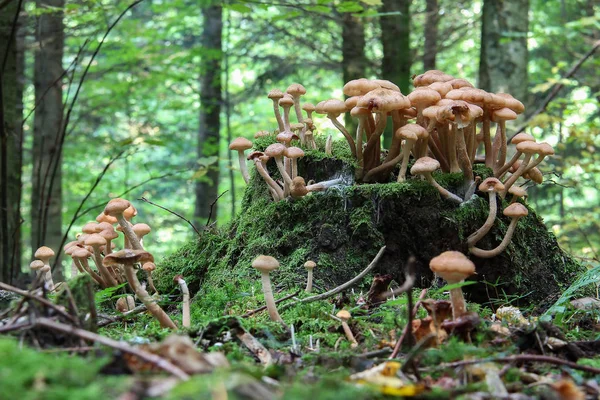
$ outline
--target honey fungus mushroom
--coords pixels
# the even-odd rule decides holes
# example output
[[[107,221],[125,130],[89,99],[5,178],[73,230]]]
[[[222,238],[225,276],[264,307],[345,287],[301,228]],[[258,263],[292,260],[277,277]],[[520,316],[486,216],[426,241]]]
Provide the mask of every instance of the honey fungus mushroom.
[[[430,264],[431,271],[451,284],[456,284],[462,282],[468,277],[475,273],[475,265],[462,253],[455,251],[447,251],[431,259]],[[450,289],[450,297],[452,305],[452,312],[454,320],[466,313],[466,306],[461,286],[456,288]]]

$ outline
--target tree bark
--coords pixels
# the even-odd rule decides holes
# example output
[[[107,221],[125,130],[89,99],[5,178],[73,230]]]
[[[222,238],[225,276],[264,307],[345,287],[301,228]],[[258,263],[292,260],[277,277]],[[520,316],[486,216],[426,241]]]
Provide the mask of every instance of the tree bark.
[[[383,15],[380,17],[381,35],[383,50],[382,69],[381,67],[382,78],[390,81],[399,86],[403,94],[409,93],[411,60],[410,49],[410,0],[383,0],[381,11]],[[384,134],[384,147],[389,148],[393,132],[389,127]]]
[[[424,71],[436,69],[437,44],[438,38],[439,8],[438,0],[426,0],[426,15],[424,31],[425,40],[424,41],[423,68]]]
[[[343,84],[351,80],[365,77],[366,71],[367,61],[365,53],[365,33],[363,19],[355,16],[350,13],[344,13],[341,15],[342,21],[342,60]],[[356,123],[352,118],[349,113],[345,113],[345,124],[349,132],[354,132],[356,129]]]
[[[527,84],[528,50],[527,45],[528,23],[529,0],[484,0],[483,7],[479,80],[479,86],[484,90],[496,92],[507,92],[527,105]]]
[[[220,122],[220,117],[222,98],[222,49],[223,11],[221,5],[210,5],[203,8],[202,12],[204,23],[201,39],[202,49],[202,55],[200,65],[200,108],[198,138],[198,157],[219,156]],[[211,205],[218,196],[219,176],[219,166],[218,161],[214,164],[209,165],[207,173],[196,182],[196,200],[194,217],[196,224],[202,225],[210,215],[214,220],[217,216],[217,205],[215,204],[211,213]]]
[[[54,9],[55,11],[42,14],[37,19],[35,38],[38,46],[35,53],[34,71],[35,105],[32,157],[33,161],[31,212],[31,244],[33,253],[39,247],[44,245],[53,249],[59,258],[60,252],[59,248],[62,237],[62,173],[61,169],[62,153],[60,146],[60,136],[63,120],[62,81],[61,76],[63,72],[62,62],[64,43],[64,33],[63,16],[64,0],[36,0],[36,8],[45,10]],[[52,271],[59,278],[62,271]]]
[[[0,184],[0,281],[12,283],[23,278],[20,267],[21,247],[20,235],[21,219],[20,209],[21,191],[22,151],[22,95],[23,55],[21,43],[17,38],[20,23],[20,19],[14,19],[20,11],[21,2],[13,1],[7,5],[0,13]]]

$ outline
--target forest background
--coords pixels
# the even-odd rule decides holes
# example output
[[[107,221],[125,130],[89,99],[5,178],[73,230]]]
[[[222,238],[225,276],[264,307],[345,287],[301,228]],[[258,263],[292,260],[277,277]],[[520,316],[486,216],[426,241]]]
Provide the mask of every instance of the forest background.
[[[511,126],[513,134],[519,127],[557,148],[557,154],[544,169],[545,183],[529,190],[529,200],[566,249],[585,260],[598,260],[600,249],[600,153],[600,105],[600,60],[594,52],[600,47],[600,5],[594,0],[495,0],[473,1],[425,0],[314,0],[272,1],[142,0],[137,1],[83,0],[0,0],[0,134],[0,281],[21,282],[28,278],[20,267],[28,265],[36,248],[43,244],[55,249],[72,240],[86,222],[93,220],[111,197],[122,196],[134,201],[142,221],[153,227],[152,247],[157,258],[169,254],[196,234],[182,219],[154,205],[135,200],[143,198],[188,218],[200,231],[211,222],[223,227],[240,209],[244,186],[234,155],[227,148],[231,139],[240,136],[251,138],[257,130],[273,130],[276,124],[267,92],[299,81],[309,90],[305,98],[313,103],[333,97],[341,99],[343,82],[360,77],[389,79],[408,94],[410,77],[433,68],[469,80],[483,89],[510,93],[527,104],[526,116]],[[324,118],[315,120],[321,134],[340,135]]]

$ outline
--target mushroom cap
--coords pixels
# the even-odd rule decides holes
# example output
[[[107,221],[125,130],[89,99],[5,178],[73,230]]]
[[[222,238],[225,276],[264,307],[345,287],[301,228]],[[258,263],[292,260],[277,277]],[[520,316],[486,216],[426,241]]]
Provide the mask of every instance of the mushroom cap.
[[[93,233],[88,235],[83,243],[87,246],[93,246],[91,247],[106,245],[106,239],[101,235],[97,233]]]
[[[410,100],[399,92],[392,90],[383,88],[379,88],[371,91],[364,95],[357,104],[357,106],[367,108],[374,112],[384,113],[396,110],[410,108],[411,106]]]
[[[341,309],[336,315],[336,316],[344,321],[348,321],[351,317],[351,316],[350,312],[344,309]]]
[[[156,269],[156,265],[152,262],[147,262],[143,264],[142,268],[144,271],[151,272],[155,270]],[[181,276],[180,274],[179,276]]]
[[[259,131],[254,134],[254,138],[257,139],[255,138],[265,137],[270,135],[270,132],[265,130],[260,130],[262,131]]]
[[[115,217],[108,215],[104,214],[104,212],[102,212],[96,217],[96,221],[100,223],[105,222],[109,223],[110,224],[114,224],[118,223],[118,221]]]
[[[514,111],[507,107],[506,107],[496,110],[492,113],[492,121],[496,121],[494,122],[501,121],[514,120],[517,118],[517,114]]]
[[[443,72],[438,70],[429,70],[413,78],[413,83],[415,87],[426,86],[430,85],[435,82],[446,82],[450,81],[454,79],[454,77]]]
[[[142,236],[146,235],[151,232],[151,227],[148,225],[144,223],[138,223],[134,225],[133,224],[132,228],[135,234],[139,236]]]
[[[411,105],[421,108],[426,107],[430,105],[436,104],[440,99],[441,101],[441,96],[439,92],[431,88],[424,86],[426,87],[418,87],[407,96],[410,101]]]
[[[453,89],[452,85],[448,82],[444,82],[438,81],[440,82],[435,82],[431,83],[428,87],[432,89],[437,91],[441,96],[441,97],[445,97],[446,94]]]
[[[327,116],[336,117],[343,113],[347,110],[345,102],[337,99],[330,99],[319,102],[316,107],[315,112],[319,114],[326,114]]]
[[[45,266],[44,262],[40,260],[35,260],[30,263],[30,268],[35,271],[39,270]]]
[[[114,231],[114,229],[113,225],[107,222],[100,222],[102,223],[98,223],[96,227],[96,232],[94,233],[99,233],[99,232],[107,230],[111,230]]]
[[[297,147],[289,147],[285,149],[284,155],[287,157],[291,159],[296,159],[304,157],[305,153],[304,152],[301,148]]]
[[[289,132],[285,131],[278,134],[277,134],[276,138],[277,142],[281,143],[287,146],[288,145],[290,144],[292,140],[296,140],[300,138],[296,134]]]
[[[308,189],[306,188],[306,184],[304,178],[300,176],[296,176],[296,177],[292,179],[292,183],[290,186],[290,193],[293,198],[300,198],[308,194]]]
[[[137,209],[132,205],[129,206],[123,213],[124,218],[128,221],[129,221],[138,214],[137,211]]]
[[[264,255],[259,255],[252,263],[252,267],[264,273],[268,273],[279,268],[279,264],[278,260],[273,257]]]
[[[555,155],[554,149],[551,145],[545,142],[543,142],[539,144],[539,154],[545,156]]]
[[[258,158],[265,155],[264,154],[264,153],[260,151],[253,151],[255,152],[251,152],[247,157],[248,160],[255,160],[253,159]]]
[[[520,114],[524,112],[525,108],[523,104],[523,103],[516,99],[511,95],[507,93],[496,93],[496,95],[503,98],[505,102],[505,107],[507,107],[514,111],[515,113]]]
[[[529,141],[526,141],[519,143],[516,145],[516,149],[520,152],[526,154],[537,154],[540,150],[540,146],[538,143]]]
[[[104,230],[98,233],[107,241],[117,239],[119,236],[119,234],[113,229],[109,230]]]
[[[75,241],[68,242],[68,243],[64,245],[63,250],[63,251],[67,252],[66,251],[73,246],[77,245],[79,243],[76,239]]]
[[[536,167],[535,167],[530,170],[524,175],[524,178],[529,179],[530,179],[536,183],[540,185],[543,181],[543,175],[540,170]]]
[[[397,134],[402,138],[409,140],[414,140],[423,139],[429,137],[429,134],[426,129],[421,126],[417,124],[407,124],[397,130]]]
[[[281,90],[277,89],[272,89],[268,94],[268,98],[276,100],[278,100],[284,97],[284,93]]]
[[[131,203],[127,200],[120,198],[114,198],[109,201],[104,210],[104,214],[111,216],[115,216],[119,214],[123,214],[125,210],[131,206]]]
[[[520,198],[528,196],[527,195],[527,190],[521,186],[513,185],[509,188],[508,192],[511,194]]]
[[[37,249],[33,257],[43,260],[47,260],[55,255],[55,252],[50,248],[46,246],[41,246],[41,247]]]
[[[275,143],[270,145],[265,149],[264,154],[268,155],[270,157],[283,157],[284,153],[287,148],[286,146],[280,143]]]
[[[444,279],[449,283],[456,283],[461,281],[475,273],[475,264],[466,257],[463,253],[456,251],[447,251],[431,259],[430,266],[431,271]]]
[[[456,100],[462,100],[473,104],[480,105],[486,105],[492,101],[491,95],[487,92],[483,90],[475,88],[464,87],[459,89],[454,89],[447,93],[445,97],[449,99]]]
[[[426,173],[430,173],[438,169],[440,165],[439,161],[429,157],[422,157],[417,159],[412,167],[410,171],[412,175],[418,175]]]
[[[368,115],[372,113],[367,109],[369,108],[355,106],[355,107],[352,108],[350,112],[353,117],[367,116]]]
[[[76,247],[72,252],[71,255],[74,258],[79,258],[81,259],[86,258],[86,259],[90,257],[92,253],[85,248],[83,247],[73,246]]]
[[[535,142],[535,138],[531,135],[526,133],[520,133],[516,135],[511,139],[511,143],[516,145],[517,144],[526,141],[530,141]]]
[[[496,178],[492,177],[488,177],[478,186],[479,190],[483,192],[494,192],[498,193],[502,191],[505,187],[504,185],[501,181]]]
[[[346,111],[351,110],[355,107],[360,99],[361,96],[354,96],[347,98],[344,103],[345,103],[346,107]]]
[[[304,86],[298,83],[293,83],[287,88],[286,92],[291,95],[294,96],[298,96],[298,97],[305,94],[306,90]]]
[[[304,128],[304,123],[303,123],[297,122],[299,123],[294,123],[290,124],[290,128],[292,131],[296,131],[300,130]]]
[[[292,97],[284,95],[278,102],[279,106],[286,107],[290,107],[294,105],[294,101]]]
[[[401,91],[399,87],[392,82],[388,80],[378,79],[374,79],[371,81],[377,84],[382,88],[391,90],[396,92],[401,93]]]
[[[346,83],[343,88],[343,93],[347,96],[361,96],[377,88],[381,87],[379,84],[371,80],[364,78],[360,78],[358,79],[352,80]]]
[[[301,107],[304,111],[309,112],[314,112],[316,108],[314,104],[310,103],[303,103],[302,107]]]
[[[437,113],[440,106],[436,105],[433,105],[423,109],[422,114],[425,118],[427,118],[431,120],[436,120],[437,122]]]
[[[470,82],[465,79],[460,78],[456,78],[446,82],[451,85],[453,89],[458,89],[464,87],[472,88],[474,87]]]
[[[103,266],[109,266],[117,264],[131,264],[138,263],[153,262],[154,258],[150,252],[143,250],[124,249],[105,256],[103,262]]]
[[[82,229],[82,232],[89,234],[96,233],[97,231],[97,227],[98,223],[96,222],[89,222],[84,225]]]
[[[515,218],[519,218],[524,217],[528,215],[528,210],[525,206],[520,203],[512,203],[504,209],[503,214],[508,217]]]
[[[316,267],[316,263],[314,261],[310,260],[309,260],[305,262],[304,267],[311,270],[315,268]]]
[[[242,151],[252,148],[253,145],[251,141],[243,137],[238,137],[232,141],[229,146],[230,151],[231,150]]]

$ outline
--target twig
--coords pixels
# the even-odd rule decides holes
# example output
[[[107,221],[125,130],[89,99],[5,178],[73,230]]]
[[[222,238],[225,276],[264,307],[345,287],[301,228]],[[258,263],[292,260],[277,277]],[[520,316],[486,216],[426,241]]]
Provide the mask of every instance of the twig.
[[[225,191],[218,195],[216,199],[212,202],[210,206],[208,218],[205,226],[208,227],[210,223],[212,217],[213,211],[214,206],[219,199],[225,194],[229,191],[227,190],[225,190]]]
[[[50,301],[44,298],[35,295],[27,291],[25,291],[7,284],[3,282],[0,282],[0,289],[6,290],[20,295],[27,298],[38,301],[46,306],[51,308],[64,317],[70,320],[71,322],[76,323],[78,322],[73,316],[67,313],[59,307]]]
[[[272,364],[273,360],[271,354],[266,347],[259,342],[256,338],[246,331],[241,328],[236,330],[236,336],[251,352],[251,353],[257,357],[263,366],[267,366]]]
[[[240,318],[244,318],[249,317],[255,314],[265,310],[267,308],[266,305],[265,305],[250,311],[240,316]],[[296,296],[300,293],[300,290],[297,290],[297,291],[291,294],[276,300],[275,299],[275,304],[279,304],[279,303],[289,299]]]
[[[516,356],[496,357],[473,360],[465,360],[449,363],[442,364],[438,366],[424,369],[425,370],[439,370],[449,368],[453,368],[481,363],[494,362],[504,363],[523,362],[539,362],[557,365],[563,365],[575,369],[596,374],[600,374],[600,368],[577,364],[577,363],[550,356],[536,355],[514,355]]]
[[[112,323],[121,321],[126,319],[130,316],[138,314],[143,312],[147,310],[146,306],[142,304],[142,305],[137,306],[133,309],[126,312],[120,315],[114,316],[105,315],[103,314],[99,316],[105,320],[100,322],[96,325],[99,327],[103,327]]]
[[[411,256],[407,263],[405,274],[405,281],[401,286],[396,289],[381,294],[380,297],[388,298],[390,297],[399,295],[408,291],[413,287],[416,279],[414,272],[414,266],[415,260],[414,256]]]
[[[133,355],[145,361],[150,363],[182,380],[189,380],[189,375],[179,368],[170,362],[154,354],[135,348],[124,342],[120,342],[94,333],[89,331],[54,321],[48,318],[41,317],[35,320],[32,324],[79,337],[85,340],[89,340]]]
[[[307,303],[325,299],[330,297],[344,290],[353,285],[363,278],[372,268],[374,268],[385,252],[386,246],[383,246],[379,251],[375,257],[367,267],[359,274],[355,277],[349,281],[325,293],[305,298],[285,305],[280,308],[280,312],[292,306],[296,305],[300,303]]]
[[[150,201],[144,197],[141,197],[139,200],[155,206],[168,212],[178,217],[187,223],[191,226],[198,236],[201,236],[201,234],[195,226],[187,219],[181,215],[167,208],[157,204]]]
[[[559,81],[553,85],[552,89],[544,99],[540,106],[530,115],[528,117],[524,124],[509,138],[507,143],[510,143],[510,140],[519,133],[524,131],[524,130],[534,117],[543,112],[564,86],[564,84]],[[596,51],[600,46],[600,39],[593,44],[592,48],[577,61],[566,74],[562,76],[561,81],[565,79],[569,78],[575,74],[587,59],[589,59]]]
[[[411,325],[407,324],[404,328],[400,337],[397,341],[393,351],[389,358],[392,359],[396,358],[399,352],[403,342],[408,332],[408,329],[412,329]],[[423,289],[420,294],[419,300],[413,308],[411,317],[414,318],[420,306],[422,301],[425,297],[427,293],[427,289]]]

